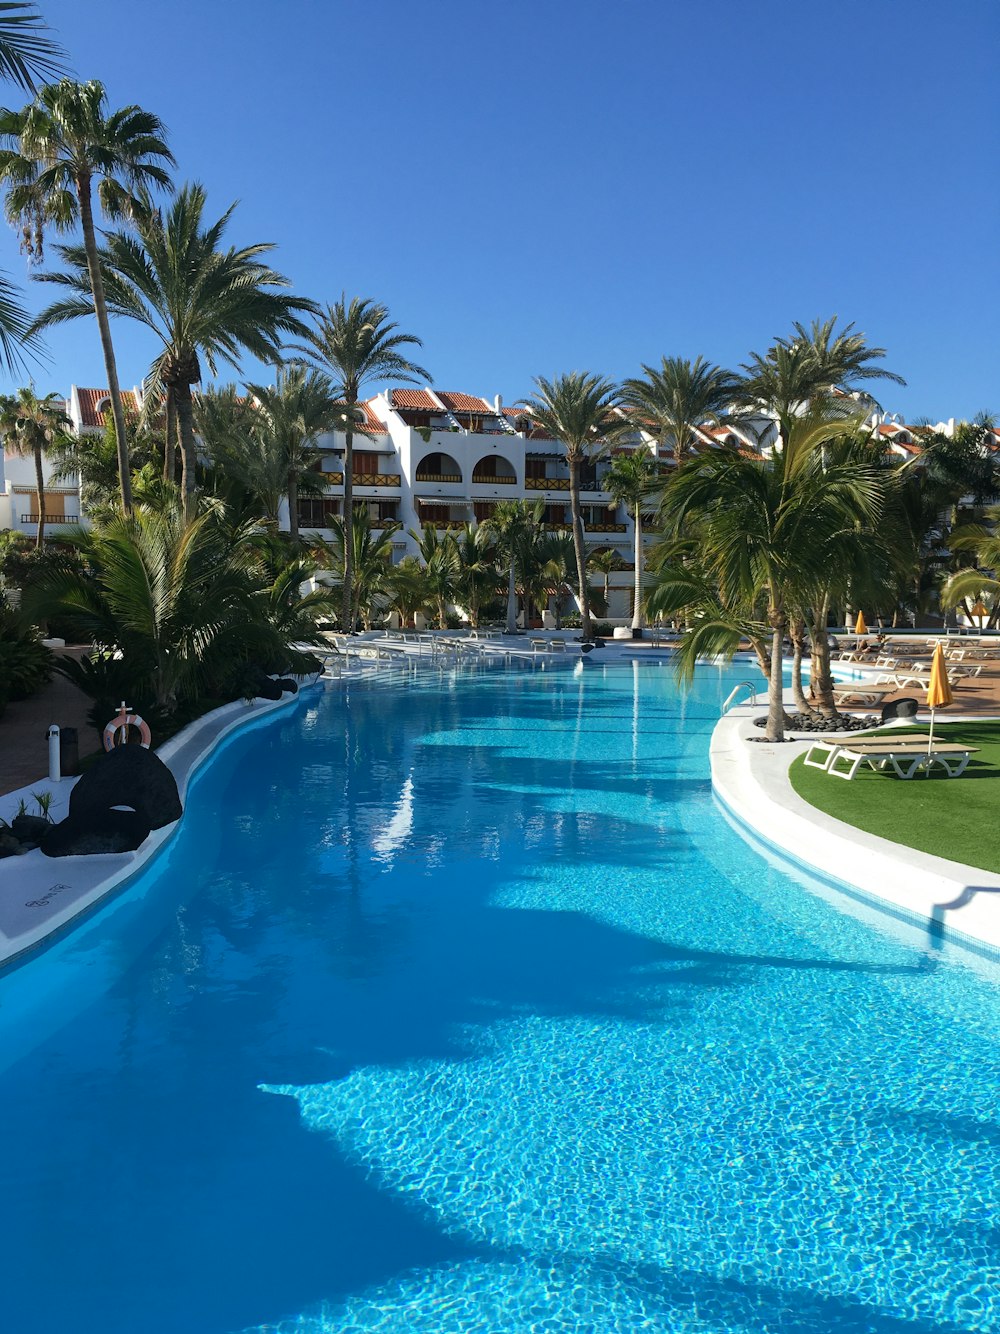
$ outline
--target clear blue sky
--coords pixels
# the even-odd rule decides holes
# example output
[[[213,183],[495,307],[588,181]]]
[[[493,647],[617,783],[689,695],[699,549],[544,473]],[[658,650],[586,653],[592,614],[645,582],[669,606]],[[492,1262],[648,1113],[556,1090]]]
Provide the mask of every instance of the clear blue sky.
[[[274,262],[303,294],[326,301],[345,291],[385,299],[403,328],[424,338],[423,358],[438,386],[516,399],[530,389],[532,376],[583,367],[622,377],[664,354],[698,355],[733,366],[799,321],[837,313],[889,350],[886,364],[908,378],[907,389],[884,389],[883,402],[911,419],[1000,411],[998,102],[995,63],[1000,33],[998,0],[839,0],[828,6],[801,0],[504,0],[240,0],[40,0],[82,77],[101,77],[114,104],[137,101],[165,120],[181,178],[204,181],[214,211],[240,199],[230,235],[235,242],[275,241]],[[52,334],[53,365],[42,388],[105,383],[95,328],[81,324]],[[116,326],[122,383],[140,380],[152,347],[125,324]],[[0,262],[20,277],[25,271],[12,232],[0,246]],[[36,308],[51,288],[29,293]]]

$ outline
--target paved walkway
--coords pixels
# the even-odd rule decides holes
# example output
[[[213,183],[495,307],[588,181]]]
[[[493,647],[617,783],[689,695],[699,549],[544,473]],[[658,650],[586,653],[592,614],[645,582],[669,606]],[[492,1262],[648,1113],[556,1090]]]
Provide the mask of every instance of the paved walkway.
[[[81,757],[98,749],[99,738],[85,717],[92,702],[77,687],[57,673],[47,687],[29,699],[10,703],[0,718],[0,795],[44,778],[48,771],[48,744],[46,738],[47,729],[53,723],[78,728]],[[65,652],[77,654],[86,650],[69,648]]]

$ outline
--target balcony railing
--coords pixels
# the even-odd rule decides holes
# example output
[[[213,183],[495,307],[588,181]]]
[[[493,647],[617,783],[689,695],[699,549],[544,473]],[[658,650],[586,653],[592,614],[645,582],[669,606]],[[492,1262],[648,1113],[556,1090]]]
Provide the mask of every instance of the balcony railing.
[[[568,491],[570,486],[569,478],[548,477],[540,478],[530,477],[525,479],[525,490],[543,490]]]
[[[474,474],[472,479],[473,483],[481,485],[516,485],[517,481],[516,475],[481,475],[477,476]]]
[[[76,524],[80,522],[80,516],[75,514],[67,514],[65,515],[46,515],[44,522],[46,526],[53,525],[57,526],[61,525]],[[37,524],[40,516],[36,513],[22,513],[19,520],[23,524]]]
[[[584,522],[584,533],[624,533],[627,529],[626,524],[597,524]],[[547,523],[542,526],[547,531],[572,532],[572,525],[569,521],[561,523]]]
[[[339,485],[343,483],[344,475],[342,471],[334,472],[322,472],[321,475],[327,485]]]
[[[440,531],[464,529],[466,521],[464,520],[451,519],[445,520],[425,517],[421,517],[420,520],[421,527],[428,524]]]
[[[436,474],[417,471],[415,479],[418,482],[436,482],[459,483],[463,480],[461,474]]]
[[[355,473],[353,477],[353,484],[357,486],[377,486],[398,488],[401,484],[401,479],[399,475],[379,473]]]
[[[384,519],[374,519],[370,520],[370,527],[373,529],[386,529],[398,525],[400,521],[397,519],[382,518]]]

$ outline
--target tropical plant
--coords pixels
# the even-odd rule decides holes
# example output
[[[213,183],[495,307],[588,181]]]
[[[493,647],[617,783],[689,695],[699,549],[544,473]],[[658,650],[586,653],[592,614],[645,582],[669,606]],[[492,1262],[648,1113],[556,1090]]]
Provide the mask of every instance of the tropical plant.
[[[5,0],[0,6],[0,78],[16,84],[27,92],[34,92],[38,82],[62,73],[66,63],[65,53],[55,40],[47,35],[49,29],[42,19],[35,4],[14,0]]]
[[[51,651],[42,644],[39,629],[22,611],[11,608],[4,598],[0,596],[0,703],[26,698],[35,693],[51,679],[54,658]]]
[[[43,456],[55,446],[68,442],[71,423],[64,410],[62,399],[53,392],[40,399],[36,394],[33,386],[19,388],[14,395],[0,396],[0,436],[7,451],[19,456],[33,458],[36,478],[37,530],[36,546],[43,546],[46,517],[45,506],[45,484]]]
[[[790,611],[810,599],[829,576],[829,561],[839,536],[877,518],[882,500],[878,467],[823,458],[823,446],[845,434],[844,420],[811,410],[793,421],[781,448],[770,461],[726,453],[707,454],[683,466],[664,493],[663,512],[674,533],[679,535],[688,516],[697,524],[701,566],[718,588],[718,604],[744,615],[766,597],[766,629],[771,636],[767,739],[780,742],[784,734],[782,651]],[[720,652],[732,649],[732,625],[719,630]],[[703,647],[713,636],[708,629],[701,638]]]
[[[426,523],[420,532],[413,529],[407,530],[417,544],[425,567],[425,576],[428,590],[434,601],[439,629],[446,629],[448,604],[456,593],[460,564],[458,549],[452,535],[448,533],[441,537],[433,523]]]
[[[320,458],[314,444],[319,436],[344,424],[344,407],[335,403],[330,380],[324,374],[299,366],[278,369],[276,386],[247,385],[256,407],[253,438],[263,460],[275,460],[274,472],[281,476],[281,490],[288,500],[290,537],[294,543],[299,539],[298,502],[300,491],[320,496],[325,488],[324,478],[315,468]]]
[[[900,375],[872,364],[885,356],[885,349],[868,346],[863,334],[853,332],[853,323],[836,333],[836,317],[824,321],[814,320],[808,330],[800,323],[794,323],[792,336],[777,339],[764,355],[755,353],[742,366],[739,399],[745,408],[756,408],[775,420],[780,445],[788,438],[793,422],[808,409],[834,411],[835,390],[847,395],[860,381],[879,379],[906,384]],[[850,400],[839,405],[841,416],[848,417],[858,413],[858,404]]]
[[[739,396],[740,381],[732,372],[711,364],[699,355],[694,362],[684,358],[663,356],[660,368],[643,365],[644,377],[624,380],[622,387],[622,401],[656,437],[659,447],[672,446],[675,463],[680,464],[697,438],[696,428],[709,422],[717,423],[731,414]]]
[[[360,617],[367,630],[376,612],[390,601],[393,537],[402,528],[401,524],[393,523],[384,528],[374,530],[367,505],[355,505],[350,526],[343,516],[331,516],[329,523],[334,539],[329,543],[316,543],[314,552],[320,564],[331,571],[335,579],[342,584],[348,567],[353,571],[352,600],[348,612],[347,627],[353,628]],[[353,549],[348,558],[347,547],[349,541]]]
[[[467,523],[454,537],[458,566],[455,582],[455,592],[468,616],[472,628],[478,628],[481,610],[484,604],[494,599],[499,587],[496,544],[491,530],[483,524]]]
[[[96,313],[118,443],[120,485],[123,507],[132,505],[123,407],[98,251],[93,194],[95,181],[100,207],[106,217],[137,216],[146,210],[149,187],[172,189],[166,166],[174,164],[159,118],[134,105],[109,113],[104,86],[98,81],[81,83],[65,78],[40,88],[34,101],[19,111],[0,109],[0,178],[7,186],[6,212],[9,220],[21,227],[22,248],[33,262],[42,260],[44,230],[50,226],[63,233],[79,223],[84,237],[78,260],[87,273],[88,313]]]
[[[56,438],[49,450],[52,474],[56,480],[65,481],[76,480],[79,484],[81,509],[91,517],[108,516],[120,498],[119,458],[115,425],[113,419],[106,420],[102,435],[70,434]],[[159,439],[154,431],[132,420],[126,420],[127,453],[132,471],[131,482],[134,491],[138,474],[158,464],[160,453]]]
[[[643,508],[648,502],[659,480],[659,470],[653,457],[644,448],[629,454],[622,454],[615,457],[604,478],[605,487],[618,503],[625,505],[632,518],[634,527],[634,601],[632,623],[632,631],[641,631],[643,623],[642,615],[643,597],[643,575],[645,560],[643,540]]]
[[[387,605],[398,614],[402,628],[413,627],[417,613],[422,614],[434,605],[434,596],[428,584],[426,569],[419,559],[414,556],[406,556],[389,571],[386,586]]]
[[[235,204],[213,223],[204,221],[206,198],[203,186],[191,183],[178,192],[166,215],[153,209],[137,221],[137,236],[123,231],[109,233],[96,259],[110,313],[133,320],[151,330],[163,348],[150,368],[154,390],[162,385],[174,402],[181,449],[185,516],[192,519],[195,510],[196,458],[192,387],[202,379],[201,358],[215,375],[220,362],[235,366],[242,351],[263,360],[278,361],[282,336],[306,331],[298,315],[313,310],[312,302],[280,291],[289,281],[261,261],[274,247],[268,243],[223,249],[223,241]],[[68,288],[71,294],[47,307],[36,320],[42,328],[91,313],[94,301],[89,256],[76,246],[60,246],[58,252],[68,269],[38,275],[42,280]]]
[[[612,548],[604,548],[588,553],[587,560],[587,570],[603,577],[603,587],[600,593],[600,605],[598,609],[598,613],[605,616],[609,615],[610,601],[610,575],[621,566],[622,562],[617,552]]]
[[[552,532],[543,535],[540,542],[541,576],[546,592],[553,601],[556,629],[561,629],[563,622],[563,601],[573,591],[575,569],[575,551],[572,535],[567,532]]]
[[[40,577],[24,593],[27,614],[39,609],[68,618],[88,642],[98,646],[94,661],[79,671],[63,663],[59,669],[79,678],[78,683],[96,692],[111,671],[116,689],[124,678],[139,701],[145,696],[161,711],[170,711],[185,702],[222,691],[239,666],[287,654],[288,642],[260,610],[261,568],[252,528],[232,529],[213,511],[186,522],[179,508],[153,511],[140,506],[77,535],[76,542],[85,559],[88,570],[54,570]]]
[[[517,630],[517,580],[519,560],[526,542],[530,540],[533,530],[539,525],[544,506],[542,501],[509,500],[496,503],[489,517],[480,525],[495,543],[507,566],[506,634],[514,635]]]
[[[350,613],[353,596],[353,542],[351,531],[355,509],[353,499],[353,442],[355,433],[364,433],[362,416],[358,406],[363,389],[374,382],[394,381],[412,384],[419,377],[430,382],[429,372],[410,359],[404,349],[423,346],[421,340],[413,335],[398,332],[398,325],[390,320],[388,307],[370,298],[352,297],[349,302],[344,293],[340,300],[327,306],[317,317],[316,328],[308,333],[308,344],[298,349],[312,365],[328,374],[333,380],[335,396],[345,405],[344,501],[346,565],[343,574],[342,623],[351,630]]]
[[[587,641],[593,638],[586,571],[580,502],[580,471],[583,464],[592,464],[604,454],[620,436],[635,428],[618,414],[619,395],[614,383],[599,376],[583,372],[573,372],[549,381],[542,377],[535,378],[535,394],[523,403],[524,410],[539,426],[563,446],[569,470],[569,487],[583,640]]]

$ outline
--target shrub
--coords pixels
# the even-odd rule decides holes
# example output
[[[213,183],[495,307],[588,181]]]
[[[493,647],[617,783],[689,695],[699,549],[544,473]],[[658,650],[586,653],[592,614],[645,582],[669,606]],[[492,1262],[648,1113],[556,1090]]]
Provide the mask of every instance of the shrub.
[[[37,628],[24,617],[0,600],[0,691],[4,701],[25,699],[36,693],[51,679],[53,668],[53,654],[42,644]]]

